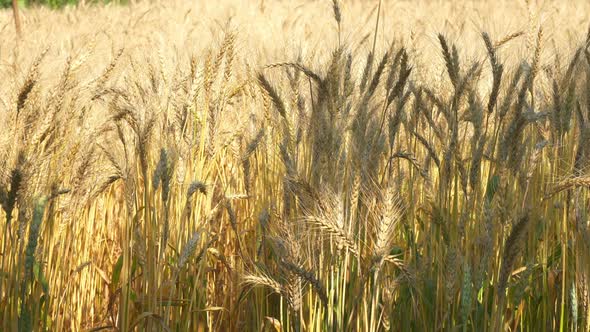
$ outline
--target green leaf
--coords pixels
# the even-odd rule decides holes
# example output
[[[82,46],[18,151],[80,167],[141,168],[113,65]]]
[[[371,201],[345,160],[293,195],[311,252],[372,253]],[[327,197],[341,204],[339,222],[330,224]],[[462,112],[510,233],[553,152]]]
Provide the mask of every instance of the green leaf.
[[[34,280],[40,283],[43,289],[44,293],[48,294],[49,292],[49,287],[48,282],[43,273],[42,267],[41,266],[38,262],[34,262],[33,269]]]
[[[118,259],[113,268],[113,271],[111,283],[112,286],[115,287],[118,285],[123,264],[123,255],[121,254]]]
[[[483,304],[483,296],[485,288],[485,284],[479,289],[477,298],[479,303]]]
[[[491,179],[489,181],[487,185],[485,196],[486,202],[489,203],[491,202],[499,186],[500,182],[500,177],[497,175],[493,175]]]
[[[137,295],[135,291],[131,290],[130,293],[130,300],[133,302],[137,302]]]
[[[134,276],[136,271],[139,264],[137,259],[134,257],[132,261],[131,276]]]

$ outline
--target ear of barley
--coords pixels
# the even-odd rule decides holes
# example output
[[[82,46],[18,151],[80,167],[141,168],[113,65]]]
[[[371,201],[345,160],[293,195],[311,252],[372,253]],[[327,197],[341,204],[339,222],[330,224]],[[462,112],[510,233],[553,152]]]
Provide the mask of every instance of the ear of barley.
[[[438,37],[441,47],[448,74],[450,79],[453,86],[457,87],[459,80],[459,75],[458,68],[454,65],[456,65],[455,57],[453,55],[445,37],[441,34],[439,34]]]
[[[514,225],[505,243],[503,252],[502,261],[497,287],[497,292],[500,299],[504,298],[509,277],[512,272],[513,265],[515,264],[521,250],[522,242],[524,236],[527,230],[529,223],[529,216],[525,213]]]
[[[198,244],[199,244],[201,237],[201,232],[198,231],[193,233],[189,240],[185,243],[180,254],[177,264],[177,269],[179,270],[183,268],[189,260],[194,253]]]

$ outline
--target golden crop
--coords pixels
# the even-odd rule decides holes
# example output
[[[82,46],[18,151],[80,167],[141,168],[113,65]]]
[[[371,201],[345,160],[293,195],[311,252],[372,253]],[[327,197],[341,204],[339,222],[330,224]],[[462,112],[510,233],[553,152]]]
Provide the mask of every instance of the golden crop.
[[[130,331],[388,331],[589,331],[590,230],[588,215],[590,208],[590,36],[588,16],[590,4],[584,1],[530,1],[266,0],[170,1],[112,5],[21,9],[22,36],[17,37],[10,9],[0,13],[0,331]]]

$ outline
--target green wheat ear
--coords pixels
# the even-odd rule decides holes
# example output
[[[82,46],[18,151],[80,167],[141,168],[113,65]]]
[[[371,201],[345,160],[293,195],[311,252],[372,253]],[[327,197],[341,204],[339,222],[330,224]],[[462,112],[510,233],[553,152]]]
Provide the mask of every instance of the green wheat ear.
[[[471,311],[472,299],[472,292],[473,290],[471,276],[471,268],[469,262],[465,261],[463,268],[463,278],[461,296],[461,311],[463,326],[463,330],[466,331],[468,325],[469,315]]]
[[[29,284],[32,281],[34,261],[35,259],[34,255],[38,244],[38,240],[41,223],[42,222],[46,204],[48,199],[45,195],[37,200],[33,214],[33,220],[29,232],[29,237],[25,252],[25,273],[21,288],[21,314],[19,318],[19,331],[32,331],[31,318],[31,311],[27,304],[26,297]]]

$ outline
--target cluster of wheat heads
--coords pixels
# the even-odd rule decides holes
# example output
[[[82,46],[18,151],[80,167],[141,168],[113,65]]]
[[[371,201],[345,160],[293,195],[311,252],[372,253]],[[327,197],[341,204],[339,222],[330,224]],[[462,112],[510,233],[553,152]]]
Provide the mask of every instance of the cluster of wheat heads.
[[[51,12],[42,8],[23,11],[23,39],[18,44],[4,35],[1,53],[0,124],[0,330],[158,330],[421,331],[444,330],[587,330],[590,326],[588,282],[590,271],[588,214],[590,178],[590,35],[571,27],[569,40],[549,21],[539,24],[529,3],[529,21],[519,29],[498,33],[446,26],[430,40],[410,35],[392,38],[387,15],[408,9],[397,3],[298,3],[302,16],[283,20],[289,5],[267,1],[252,8],[227,0],[219,9],[204,4],[197,8],[215,17],[216,11],[246,10],[219,32],[202,32],[203,26],[220,24],[191,22],[191,7],[184,4],[140,4],[130,7],[93,7]],[[415,5],[435,18],[456,11],[472,14],[487,6],[466,1],[466,9],[429,1]],[[276,40],[318,47],[318,51],[272,49]],[[258,33],[270,24],[294,35],[271,36]],[[323,34],[306,31],[327,21],[335,28]],[[266,24],[239,21],[258,16],[277,19]],[[494,16],[516,10],[504,2]],[[97,16],[102,30],[83,20]],[[461,33],[464,37],[456,42],[447,36]],[[58,27],[70,23],[81,30]]]

